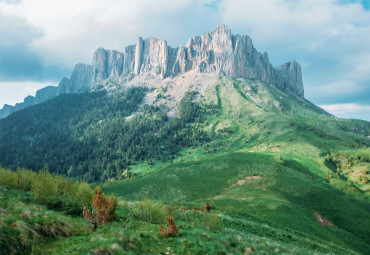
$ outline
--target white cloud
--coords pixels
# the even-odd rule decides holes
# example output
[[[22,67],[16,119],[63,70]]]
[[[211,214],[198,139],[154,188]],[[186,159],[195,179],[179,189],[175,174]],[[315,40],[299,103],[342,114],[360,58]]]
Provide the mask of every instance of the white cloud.
[[[37,90],[38,90],[47,86],[52,85],[58,85],[51,82],[34,82],[30,81],[28,82],[0,82],[0,109],[2,108],[4,104],[15,105],[16,103],[23,102],[23,100],[26,96],[30,95],[35,96]]]
[[[122,51],[125,46],[135,43],[138,36],[156,36],[176,44],[185,43],[185,39],[181,40],[186,31],[193,30],[195,26],[199,27],[201,23],[203,27],[207,22],[206,17],[210,18],[207,12],[211,11],[203,6],[206,1],[186,0],[162,0],[158,1],[150,0],[140,0],[136,1],[126,0],[111,0],[107,1],[97,0],[23,0],[22,4],[16,5],[0,4],[1,9],[6,13],[21,16],[34,26],[42,29],[44,36],[34,41],[33,47],[45,57],[46,63],[57,62],[73,65],[79,62],[91,62],[93,52],[99,47],[117,49]]]
[[[312,87],[310,93],[313,94],[321,94],[330,95],[331,97],[344,96],[349,96],[354,95],[360,92],[363,88],[363,87],[356,83],[352,81],[336,81],[331,83],[330,83],[319,86]]]
[[[370,105],[362,105],[355,103],[348,103],[344,104],[340,104],[324,105],[320,105],[321,108],[334,115],[334,116],[346,118],[357,118],[366,120],[370,121]]]
[[[347,103],[345,104],[340,104],[324,105],[320,105],[320,107],[334,114],[343,114],[361,112],[365,112],[370,113],[370,105],[362,105],[355,103]]]

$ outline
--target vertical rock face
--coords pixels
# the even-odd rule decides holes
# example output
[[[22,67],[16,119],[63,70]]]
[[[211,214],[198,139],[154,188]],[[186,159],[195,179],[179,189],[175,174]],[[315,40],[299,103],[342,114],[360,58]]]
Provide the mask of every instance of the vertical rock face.
[[[298,96],[303,98],[304,96],[304,91],[302,79],[301,68],[300,63],[299,65],[296,61],[292,61],[276,67],[276,87],[277,87],[284,90],[289,91]]]
[[[136,47],[135,45],[131,45],[126,47],[125,46],[124,55],[123,73],[123,75],[127,74],[133,71],[135,67],[135,57]]]
[[[132,72],[136,75],[148,73],[155,76],[159,75],[162,78],[173,77],[191,70],[195,70],[202,73],[209,73],[214,72],[222,76],[241,77],[259,79],[272,85],[301,97],[304,95],[301,71],[300,65],[295,61],[281,65],[275,68],[270,64],[268,54],[258,52],[254,47],[250,37],[242,35],[233,35],[230,29],[223,25],[218,27],[212,32],[191,38],[185,45],[174,48],[169,47],[166,41],[160,40],[153,38],[143,40],[140,36],[136,44],[126,47],[122,55],[119,59],[123,58],[122,70],[121,73],[126,74]],[[111,76],[119,76],[120,71],[113,74],[107,74],[106,69],[101,67],[98,78],[93,79],[93,85]],[[102,49],[98,49],[98,59],[101,59],[102,64],[96,66],[103,66],[107,58]],[[93,67],[96,58],[94,54]],[[108,59],[108,64],[112,61]]]
[[[240,77],[258,79],[297,96],[303,98],[304,93],[301,70],[301,66],[295,61],[289,62],[274,68],[270,63],[267,53],[262,54],[255,49],[250,37],[243,35],[233,35],[227,26],[221,25],[211,32],[191,38],[185,45],[174,48],[168,46],[166,41],[153,38],[143,40],[140,36],[135,45],[127,46],[122,52],[100,48],[94,53],[92,65],[76,64],[70,79],[64,77],[57,88],[46,88],[37,92],[35,97],[27,97],[23,103],[13,106],[5,105],[0,112],[0,119],[15,111],[44,101],[60,94],[79,93],[93,89],[107,78],[124,76],[133,73],[137,75],[148,74],[162,78],[173,77],[192,70],[202,73],[216,73],[221,76]]]
[[[92,67],[93,71],[92,78],[92,83],[94,84],[101,81],[106,79],[107,77],[108,79],[107,68],[107,53],[105,49],[101,48],[100,48],[96,50],[93,57]]]
[[[110,77],[117,77],[122,74],[124,61],[123,53],[115,50],[106,50],[100,47],[94,54],[92,66],[92,78],[89,85],[91,87],[93,87],[102,81]]]
[[[140,37],[139,37],[136,44],[135,52],[134,67],[134,71],[135,75],[136,75],[140,74],[140,70],[142,62],[143,55],[144,43],[142,38]]]
[[[92,65],[77,64],[70,79],[64,78],[59,85],[59,93],[79,93],[93,88],[101,82],[110,77],[118,77],[132,73],[136,75],[147,74],[163,78],[173,77],[191,70],[195,70],[201,73],[216,73],[223,76],[251,78],[258,79],[303,98],[304,92],[300,65],[294,61],[282,65],[275,68],[271,65],[267,53],[262,54],[255,49],[250,37],[243,35],[233,35],[228,27],[221,25],[211,32],[191,38],[185,45],[174,48],[168,46],[166,41],[153,38],[143,40],[140,36],[135,45],[127,46],[122,52],[100,48],[95,51],[93,58]]]
[[[57,96],[58,90],[58,88],[54,86],[49,86],[47,87],[46,87],[37,91],[34,100],[33,100],[30,98],[29,97],[24,100],[24,105],[33,101],[33,105],[38,104],[46,101]]]
[[[120,52],[115,50],[107,50],[107,68],[106,72],[109,78],[110,77],[116,77],[121,75],[123,70],[124,55]]]
[[[91,90],[91,85],[93,76],[92,67],[91,65],[82,64],[80,63],[75,66],[71,76],[70,79],[64,77],[60,83],[59,82],[57,95],[63,94],[78,93],[79,93]]]
[[[77,64],[75,67],[70,79],[70,89],[71,93],[79,93],[87,91],[91,89],[92,75],[92,67],[91,65],[81,64]]]

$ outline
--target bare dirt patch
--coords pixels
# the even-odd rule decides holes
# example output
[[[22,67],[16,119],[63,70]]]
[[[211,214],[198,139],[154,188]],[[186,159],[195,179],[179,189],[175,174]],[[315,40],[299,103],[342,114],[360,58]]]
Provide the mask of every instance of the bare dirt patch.
[[[328,226],[332,227],[335,225],[332,222],[326,219],[316,212],[314,211],[312,212],[316,218],[317,222],[321,225],[324,226]]]
[[[243,185],[249,181],[262,179],[262,176],[248,176],[243,179],[239,180],[238,180],[236,184],[241,186],[242,185]]]
[[[275,152],[280,151],[280,150],[277,145],[275,148],[274,146],[272,146],[268,148],[270,151]]]
[[[224,189],[225,191],[237,185],[241,186],[249,182],[257,180],[262,179],[262,176],[247,176],[243,179],[239,180],[238,179],[236,183],[229,186]]]

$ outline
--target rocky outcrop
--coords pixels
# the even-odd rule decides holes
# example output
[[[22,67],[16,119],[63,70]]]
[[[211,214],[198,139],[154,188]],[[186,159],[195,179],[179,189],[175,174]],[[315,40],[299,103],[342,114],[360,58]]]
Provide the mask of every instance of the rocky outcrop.
[[[57,95],[64,94],[79,93],[88,91],[91,89],[92,79],[92,74],[93,74],[91,65],[82,64],[80,63],[75,66],[71,76],[70,79],[66,78],[63,78],[61,82],[59,83],[58,87],[58,91]]]
[[[209,73],[214,72],[221,76],[240,77],[258,79],[303,98],[304,94],[301,71],[300,65],[295,61],[281,65],[275,68],[270,64],[268,54],[258,52],[254,47],[250,37],[243,35],[233,35],[230,29],[225,26],[219,26],[212,32],[191,38],[185,45],[174,48],[169,47],[166,41],[160,40],[153,38],[143,40],[140,36],[136,44],[126,47],[123,53],[123,75],[132,72],[136,75],[145,74],[158,75],[162,78],[173,77],[191,70],[195,70],[201,73]],[[94,84],[102,79],[93,81]]]
[[[123,53],[115,50],[106,50],[100,47],[94,54],[92,68],[92,78],[89,85],[91,89],[95,85],[99,84],[102,81],[110,77],[118,77],[122,74],[123,70]]]
[[[114,50],[97,49],[93,57],[92,65],[77,64],[74,69],[70,78],[63,78],[58,87],[46,88],[37,92],[35,97],[27,97],[23,103],[14,106],[5,105],[0,112],[0,119],[15,111],[44,101],[61,94],[79,93],[93,89],[103,81],[112,77],[120,78],[129,74],[158,76],[162,79],[178,76],[191,70],[201,73],[215,73],[220,76],[241,77],[261,80],[278,88],[302,98],[304,97],[304,93],[301,70],[301,66],[295,61],[289,62],[274,68],[270,63],[268,54],[258,52],[254,47],[250,37],[243,35],[233,35],[230,29],[221,24],[212,32],[191,38],[185,45],[174,48],[168,46],[166,41],[153,38],[143,40],[140,36],[135,45],[128,46],[121,52]]]
[[[15,104],[15,106],[5,105],[0,111],[0,119],[6,117],[14,112],[18,111],[31,106],[42,103],[55,97],[61,94],[81,93],[82,92],[89,91],[91,88],[92,66],[83,64],[77,64],[73,71],[70,79],[66,78],[63,78],[58,87],[54,86],[48,86],[37,91],[35,97],[31,96],[27,96],[24,100],[24,102]]]
[[[277,87],[283,90],[292,92],[294,94],[298,96],[303,98],[304,94],[304,91],[302,79],[301,68],[300,64],[295,61],[292,61],[276,67],[276,72],[277,74],[275,83]]]
[[[48,86],[44,88],[37,91],[35,97],[32,96],[28,96],[25,98],[23,103],[19,103],[15,104],[15,106],[8,105],[4,105],[3,109],[0,110],[0,119],[6,117],[12,113],[34,105],[39,104],[46,101],[51,99],[57,96],[58,92],[58,87],[52,86]]]
[[[24,101],[24,104],[31,104],[33,101],[33,105],[42,103],[55,97],[58,95],[58,88],[54,86],[49,86],[47,87],[46,87],[37,91],[34,100],[28,97],[28,100],[27,97]]]

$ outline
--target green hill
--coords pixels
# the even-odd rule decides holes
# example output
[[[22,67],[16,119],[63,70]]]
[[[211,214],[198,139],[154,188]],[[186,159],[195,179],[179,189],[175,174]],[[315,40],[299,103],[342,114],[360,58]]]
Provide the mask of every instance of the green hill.
[[[368,182],[370,171],[370,122],[335,118],[306,100],[295,97],[257,80],[220,78],[213,81],[202,96],[194,92],[188,93],[180,103],[178,117],[168,119],[165,107],[144,106],[141,113],[126,121],[126,117],[136,110],[148,89],[133,88],[115,93],[94,92],[76,95],[65,95],[16,113],[0,121],[0,163],[9,168],[25,167],[36,170],[47,164],[52,172],[90,181],[104,181],[103,190],[108,194],[112,192],[120,197],[117,212],[118,220],[91,233],[85,232],[68,237],[63,236],[41,242],[36,248],[49,254],[110,252],[114,254],[139,253],[162,254],[167,252],[178,254],[240,254],[254,252],[258,254],[366,254],[370,249],[370,211],[369,198],[370,186]],[[166,215],[174,215],[180,233],[176,238],[163,239],[159,234],[158,228]],[[214,213],[210,214],[190,209],[202,207],[207,202],[212,205]],[[138,212],[144,208],[158,216],[154,221]],[[12,200],[16,193],[12,191],[5,199]],[[68,216],[72,222],[82,219]],[[86,228],[83,222],[77,222],[82,229]]]

